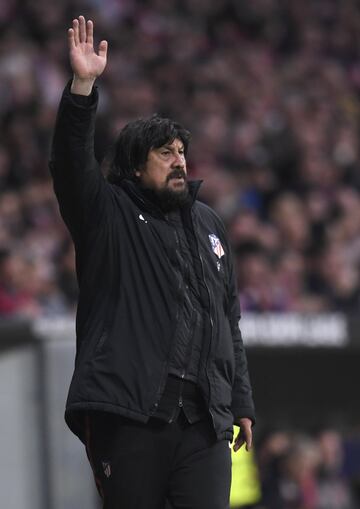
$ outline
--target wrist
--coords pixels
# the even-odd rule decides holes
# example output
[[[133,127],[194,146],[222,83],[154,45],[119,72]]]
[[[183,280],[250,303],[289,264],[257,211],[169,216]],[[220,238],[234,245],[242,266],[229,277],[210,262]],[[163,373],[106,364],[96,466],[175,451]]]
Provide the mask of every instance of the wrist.
[[[80,78],[75,75],[74,75],[71,86],[70,90],[72,94],[87,96],[91,94],[94,83],[96,78],[85,78],[87,79]]]

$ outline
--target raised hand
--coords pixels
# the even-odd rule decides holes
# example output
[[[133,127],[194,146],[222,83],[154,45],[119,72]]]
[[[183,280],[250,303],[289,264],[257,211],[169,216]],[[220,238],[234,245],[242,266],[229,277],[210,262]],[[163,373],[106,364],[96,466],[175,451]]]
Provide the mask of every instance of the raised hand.
[[[72,27],[68,31],[68,39],[70,55],[70,61],[74,74],[74,79],[71,89],[73,93],[78,93],[84,95],[89,95],[93,84],[96,78],[101,75],[105,68],[107,57],[107,41],[103,40],[99,43],[98,53],[95,52],[93,44],[93,23],[90,19],[86,22],[84,16],[79,16],[79,18],[73,20]]]

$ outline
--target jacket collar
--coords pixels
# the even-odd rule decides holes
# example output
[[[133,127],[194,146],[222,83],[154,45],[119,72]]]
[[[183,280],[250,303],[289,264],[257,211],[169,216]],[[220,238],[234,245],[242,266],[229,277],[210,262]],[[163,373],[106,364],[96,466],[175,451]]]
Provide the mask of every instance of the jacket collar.
[[[120,186],[131,198],[140,208],[156,216],[164,217],[166,215],[164,213],[155,201],[150,199],[134,181],[128,179],[124,179],[120,184]],[[190,197],[189,204],[183,208],[191,208],[195,201],[201,185],[203,181],[201,180],[193,180],[188,182],[189,193]]]

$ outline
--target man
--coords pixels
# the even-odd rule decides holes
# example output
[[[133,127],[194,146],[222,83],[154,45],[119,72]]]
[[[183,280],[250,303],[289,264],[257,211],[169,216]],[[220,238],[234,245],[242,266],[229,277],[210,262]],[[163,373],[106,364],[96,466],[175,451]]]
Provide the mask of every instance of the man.
[[[195,199],[200,182],[187,182],[186,161],[189,133],[176,122],[156,116],[128,124],[121,132],[116,142],[107,180],[103,176],[94,157],[93,143],[97,93],[94,83],[106,66],[107,42],[102,40],[97,54],[93,47],[93,24],[80,16],[68,31],[71,64],[74,74],[72,82],[65,89],[58,113],[50,166],[61,213],[75,243],[77,275],[80,291],[77,315],[77,349],[74,373],[68,397],[65,417],[69,426],[85,444],[97,485],[106,509],[162,509],[168,499],[175,509],[224,509],[228,507],[231,472],[230,448],[233,422],[241,427],[233,448],[251,447],[254,410],[245,354],[238,325],[239,309],[232,259],[223,224],[210,208]]]

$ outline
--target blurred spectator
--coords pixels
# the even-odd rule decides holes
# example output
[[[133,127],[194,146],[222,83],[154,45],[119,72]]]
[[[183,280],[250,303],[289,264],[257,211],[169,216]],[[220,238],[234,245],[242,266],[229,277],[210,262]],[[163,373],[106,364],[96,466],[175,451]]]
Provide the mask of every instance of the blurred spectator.
[[[269,433],[258,445],[257,454],[262,486],[262,503],[255,507],[259,509],[356,509],[358,506],[351,488],[351,481],[355,481],[359,471],[352,472],[352,478],[345,478],[344,472],[345,452],[342,435],[336,430],[322,430],[317,437],[286,431],[278,431]]]
[[[340,433],[334,430],[323,430],[318,438],[320,457],[320,467],[318,477],[318,509],[350,509],[354,507],[354,501],[348,485],[343,475],[344,455],[344,450],[343,441]]]
[[[31,277],[31,267],[20,254],[4,250],[0,252],[0,316],[20,315],[34,318],[40,314],[40,307],[37,302],[29,287],[28,283],[29,272]]]

